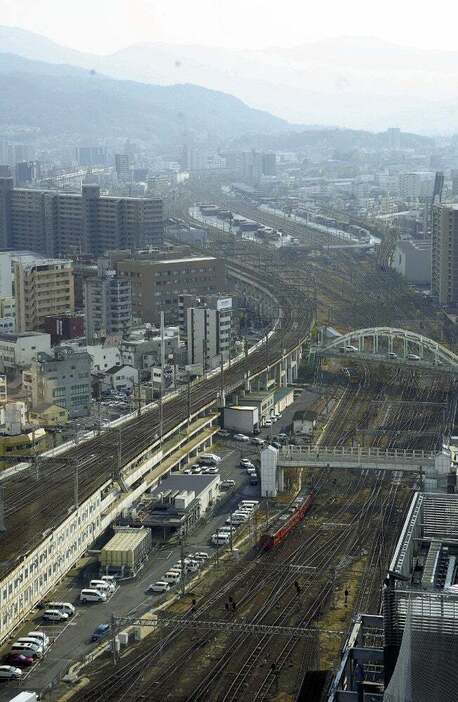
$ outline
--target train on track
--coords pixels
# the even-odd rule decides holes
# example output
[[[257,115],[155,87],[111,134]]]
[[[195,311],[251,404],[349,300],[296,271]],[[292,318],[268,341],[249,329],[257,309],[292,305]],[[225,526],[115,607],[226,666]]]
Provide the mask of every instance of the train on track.
[[[316,495],[315,491],[305,487],[286,510],[282,512],[262,535],[259,542],[259,546],[264,550],[271,550],[280,544],[293,529],[301,522],[305,515],[313,505]]]

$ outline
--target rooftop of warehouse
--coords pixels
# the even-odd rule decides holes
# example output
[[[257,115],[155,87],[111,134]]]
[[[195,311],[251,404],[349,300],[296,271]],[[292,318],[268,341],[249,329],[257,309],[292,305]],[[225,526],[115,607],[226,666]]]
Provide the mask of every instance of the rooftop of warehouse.
[[[219,474],[201,474],[199,475],[171,475],[162,481],[151,491],[151,495],[156,496],[167,490],[194,491],[197,496],[213,484],[217,485],[220,479]]]

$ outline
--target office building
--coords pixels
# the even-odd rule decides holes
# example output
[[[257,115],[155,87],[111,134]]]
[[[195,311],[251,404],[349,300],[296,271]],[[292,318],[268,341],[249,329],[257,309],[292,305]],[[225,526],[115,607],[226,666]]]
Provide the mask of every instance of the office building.
[[[66,409],[71,417],[87,415],[90,411],[91,395],[91,356],[85,352],[79,352],[67,347],[56,347],[52,353],[39,353],[31,365],[30,369],[23,372],[23,378],[24,386],[30,393],[33,409],[46,404],[55,404]]]
[[[103,255],[108,249],[135,249],[161,245],[163,238],[163,204],[161,199],[151,198],[101,196],[99,186],[92,184],[83,185],[81,194],[56,191],[14,188],[12,178],[0,178],[0,247],[18,250],[29,250],[52,256],[88,253]]]
[[[128,330],[132,321],[132,307],[131,284],[130,279],[124,276],[118,275],[114,271],[101,268],[96,276],[89,276],[83,280],[83,293],[85,317],[86,336],[88,343],[110,335],[124,335]]]
[[[62,314],[68,312],[74,312],[74,290],[72,262],[68,260],[54,259],[39,259],[32,262],[17,261],[14,265],[14,272],[16,307],[16,329],[20,332],[39,329],[44,323],[45,318],[50,315]]]
[[[433,297],[440,305],[451,306],[458,304],[458,205],[450,204],[446,204],[433,207],[432,216],[432,273],[431,288]]]
[[[120,182],[129,182],[131,179],[130,167],[129,160],[129,156],[126,154],[115,154],[115,166],[117,177]]]
[[[175,322],[178,317],[178,296],[183,293],[192,293],[204,295],[213,294],[225,286],[225,274],[223,261],[210,256],[193,257],[157,260],[150,258],[137,258],[117,261],[117,271],[132,281],[132,311],[134,316],[145,322],[159,323],[161,310],[165,312],[168,323]]]
[[[229,359],[232,336],[232,298],[215,297],[207,298],[207,302],[198,306],[189,307],[186,311],[187,320],[186,324],[188,359],[188,365],[201,364],[204,370],[212,369]]]

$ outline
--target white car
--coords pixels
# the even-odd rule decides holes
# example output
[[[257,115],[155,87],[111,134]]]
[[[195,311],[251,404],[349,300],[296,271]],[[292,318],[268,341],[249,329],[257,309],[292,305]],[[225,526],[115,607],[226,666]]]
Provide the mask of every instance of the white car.
[[[270,419],[266,419],[264,423],[264,426],[268,427],[272,426],[272,420]]]
[[[149,589],[151,592],[162,593],[166,592],[170,590],[170,585],[168,582],[164,581],[158,581],[150,585]]]
[[[235,441],[244,442],[248,442],[250,441],[249,437],[243,434],[239,433],[235,434],[234,434],[233,438]]]
[[[244,463],[242,467],[247,470],[254,470],[255,468],[254,464],[252,462],[248,461],[245,463]]]
[[[6,679],[10,680],[14,679],[18,679],[22,676],[23,672],[21,669],[15,666],[5,665],[0,665],[0,679]]]
[[[191,468],[187,468],[183,470],[183,473],[186,474],[191,474],[192,472]]]
[[[60,610],[54,609],[48,609],[43,612],[42,617],[45,620],[49,621],[62,622],[67,620],[70,616],[65,612]]]

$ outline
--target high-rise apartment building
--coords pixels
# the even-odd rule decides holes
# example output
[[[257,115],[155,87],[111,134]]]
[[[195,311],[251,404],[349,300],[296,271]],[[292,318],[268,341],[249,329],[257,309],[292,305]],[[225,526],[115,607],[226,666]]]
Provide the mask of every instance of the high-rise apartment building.
[[[98,275],[86,277],[83,282],[86,338],[88,343],[109,335],[124,335],[129,329],[132,322],[132,310],[131,283],[129,278],[118,275],[113,271],[100,271]]]
[[[433,207],[432,218],[432,275],[431,286],[433,298],[440,304],[448,306],[458,304],[458,204],[443,204]]]
[[[39,259],[30,263],[18,261],[14,265],[14,276],[16,307],[16,331],[21,332],[39,329],[47,316],[65,313],[74,311],[74,288],[72,262],[67,260],[53,259]]]
[[[167,316],[167,320],[170,324],[178,319],[178,298],[181,293],[193,293],[203,295],[213,294],[225,287],[225,274],[223,261],[210,256],[194,257],[157,260],[150,258],[133,258],[126,260],[119,260],[117,264],[118,272],[130,280],[132,285],[132,314],[145,322],[159,323],[160,317],[160,312],[164,311]]]
[[[0,248],[25,249],[39,252],[50,256],[89,253],[100,255],[111,249],[138,249],[150,246],[160,246],[163,239],[163,201],[157,198],[148,198],[101,196],[99,186],[90,184],[82,186],[82,194],[20,188],[13,188],[13,178],[0,178]]]
[[[232,330],[232,298],[212,296],[207,299],[207,303],[191,307],[186,310],[187,347],[189,364],[202,364],[204,370],[213,369],[222,361],[228,360],[231,346]]]
[[[129,182],[131,179],[129,156],[126,154],[115,154],[115,167],[118,180],[122,182]]]

